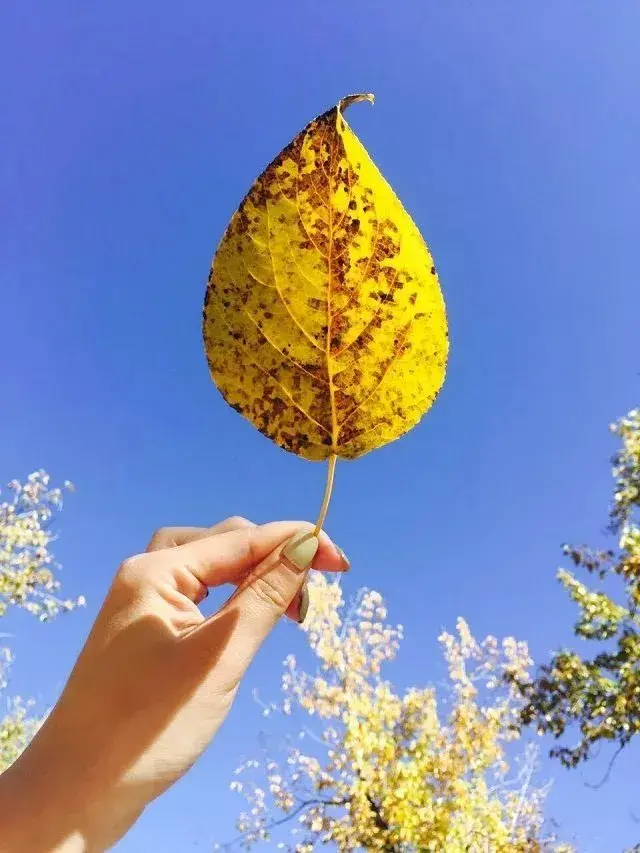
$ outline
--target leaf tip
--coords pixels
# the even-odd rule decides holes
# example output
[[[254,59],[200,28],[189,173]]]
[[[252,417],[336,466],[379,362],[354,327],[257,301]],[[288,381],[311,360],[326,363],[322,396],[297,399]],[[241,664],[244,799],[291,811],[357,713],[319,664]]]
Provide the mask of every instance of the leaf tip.
[[[375,101],[375,97],[373,93],[361,93],[349,95],[341,99],[338,104],[338,110],[342,113],[350,106],[355,103],[366,101],[373,105]]]

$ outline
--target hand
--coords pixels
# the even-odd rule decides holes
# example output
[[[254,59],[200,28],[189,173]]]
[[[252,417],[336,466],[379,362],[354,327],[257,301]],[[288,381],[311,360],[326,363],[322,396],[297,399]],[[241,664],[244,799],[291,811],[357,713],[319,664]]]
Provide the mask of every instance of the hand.
[[[170,528],[155,534],[146,552],[122,564],[60,699],[28,749],[0,778],[0,849],[1,853],[98,852],[109,848],[130,828],[147,804],[183,775],[207,746],[226,717],[243,675],[261,644],[283,614],[301,622],[309,600],[304,579],[310,566],[329,571],[346,571],[349,562],[324,533],[314,538],[312,526],[294,522],[278,522],[257,526],[243,519],[230,519],[212,528]],[[206,619],[197,606],[213,586],[231,583],[238,587],[218,613]]]

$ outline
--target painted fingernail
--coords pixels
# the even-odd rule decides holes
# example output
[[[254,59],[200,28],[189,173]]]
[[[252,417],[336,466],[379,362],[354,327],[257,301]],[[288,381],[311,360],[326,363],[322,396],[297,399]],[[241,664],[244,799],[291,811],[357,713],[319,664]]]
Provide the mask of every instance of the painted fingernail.
[[[342,548],[335,546],[337,552],[342,561],[344,567],[344,571],[348,571],[350,569],[351,565],[349,560]]]
[[[301,624],[305,621],[309,607],[310,599],[307,582],[306,581],[299,595],[299,614],[298,623]]]
[[[319,541],[312,531],[306,530],[299,530],[289,541],[282,552],[282,557],[294,570],[302,572],[309,568],[315,556],[319,546]]]

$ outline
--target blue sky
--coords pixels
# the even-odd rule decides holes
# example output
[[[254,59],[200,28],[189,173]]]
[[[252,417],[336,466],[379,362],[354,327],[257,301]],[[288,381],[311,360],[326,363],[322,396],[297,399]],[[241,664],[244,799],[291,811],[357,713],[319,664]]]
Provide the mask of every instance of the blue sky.
[[[442,672],[436,636],[463,614],[476,632],[527,638],[539,660],[569,637],[572,610],[554,579],[562,542],[592,540],[604,526],[609,490],[610,421],[639,402],[637,235],[640,216],[639,5],[631,2],[496,0],[288,3],[120,0],[103,3],[38,1],[4,6],[0,28],[0,281],[3,309],[1,482],[41,466],[78,485],[62,516],[59,550],[67,595],[86,594],[88,608],[42,627],[18,613],[2,624],[16,633],[12,690],[54,702],[118,564],[163,524],[208,524],[236,512],[257,520],[316,516],[325,470],[278,450],[225,405],[209,380],[200,337],[201,308],[209,262],[223,229],[254,177],[308,120],[352,91],[375,91],[376,107],[352,107],[349,121],[422,230],[434,254],[450,313],[451,352],[448,379],[435,407],[419,427],[399,442],[339,468],[327,529],[353,560],[345,589],[379,588],[407,635],[395,673],[401,685],[438,680]],[[297,629],[283,624],[255,662],[233,714],[213,746],[192,773],[146,813],[118,851],[209,850],[212,838],[228,838],[240,801],[226,789],[239,757],[253,753],[261,723],[250,688],[276,696],[281,658],[304,647]],[[629,816],[640,811],[636,747],[620,758],[610,782],[597,792],[584,785],[601,777],[607,757],[572,774],[546,762],[542,771],[555,779],[547,809],[585,852],[608,853],[638,840],[640,829]]]

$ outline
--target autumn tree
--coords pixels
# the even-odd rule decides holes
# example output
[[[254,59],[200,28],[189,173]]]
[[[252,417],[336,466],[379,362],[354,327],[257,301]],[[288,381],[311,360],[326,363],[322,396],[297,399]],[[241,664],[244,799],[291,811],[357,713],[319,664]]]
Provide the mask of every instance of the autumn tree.
[[[420,851],[492,851],[568,850],[543,833],[543,806],[547,788],[534,784],[535,752],[531,746],[514,759],[514,742],[520,737],[515,726],[521,707],[518,693],[503,680],[505,672],[521,679],[531,663],[526,644],[509,637],[501,642],[490,636],[478,644],[461,618],[454,634],[444,633],[439,637],[448,669],[448,688],[439,695],[434,687],[412,688],[400,696],[382,671],[397,656],[403,628],[389,625],[384,601],[378,592],[363,589],[349,608],[345,607],[340,586],[316,573],[311,582],[311,606],[304,626],[318,670],[308,673],[291,654],[284,663],[281,702],[264,707],[265,715],[282,712],[295,732],[298,715],[305,717],[298,737],[284,740],[276,751],[268,749],[263,760],[248,760],[239,767],[230,787],[245,797],[249,805],[237,819],[238,843],[248,848],[262,840],[299,853],[330,844],[339,850]]]
[[[8,487],[11,497],[0,504],[0,616],[4,616],[11,605],[24,609],[43,622],[63,611],[68,611],[83,603],[82,596],[74,601],[59,597],[58,592],[60,584],[56,576],[57,566],[51,548],[54,539],[53,526],[57,513],[62,509],[63,489],[51,487],[49,476],[42,470],[29,475],[26,482],[12,481]],[[0,718],[0,772],[10,765],[27,745],[40,723],[39,717],[32,715],[31,704],[18,697],[6,699],[6,712]],[[5,690],[12,657],[10,649],[0,647],[0,694]],[[64,483],[64,489],[71,489],[71,483]]]
[[[520,685],[528,701],[522,713],[523,723],[535,725],[540,732],[568,738],[570,742],[551,751],[566,766],[574,766],[591,756],[597,744],[611,742],[621,751],[640,729],[640,409],[636,409],[610,427],[620,443],[612,462],[613,500],[609,521],[609,532],[616,540],[614,548],[604,550],[585,547],[564,546],[564,552],[576,568],[591,578],[590,583],[582,582],[573,571],[561,569],[557,577],[579,609],[574,629],[576,636],[593,644],[593,656],[582,650],[563,649],[553,655],[551,661],[542,667],[534,680]]]

